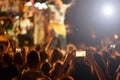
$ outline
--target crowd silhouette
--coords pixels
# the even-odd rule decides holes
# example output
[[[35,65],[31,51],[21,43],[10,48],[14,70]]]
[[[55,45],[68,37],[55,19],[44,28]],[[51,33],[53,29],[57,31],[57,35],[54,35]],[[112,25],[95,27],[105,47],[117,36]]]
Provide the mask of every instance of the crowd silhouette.
[[[119,80],[120,78],[120,53],[118,48],[113,49],[113,50],[105,48],[97,49],[96,47],[92,46],[84,46],[84,48],[74,48],[77,47],[73,44],[68,44],[67,51],[65,55],[63,55],[61,50],[59,48],[53,49],[50,50],[52,51],[46,51],[45,48],[44,48],[39,45],[30,47],[28,46],[26,46],[22,48],[16,48],[15,50],[11,50],[12,48],[11,44],[9,49],[7,52],[5,51],[7,46],[3,43],[6,43],[3,41],[0,47],[1,50],[0,55],[0,79],[5,80]],[[86,51],[86,56],[83,56],[79,57],[75,55],[78,50],[82,51]]]

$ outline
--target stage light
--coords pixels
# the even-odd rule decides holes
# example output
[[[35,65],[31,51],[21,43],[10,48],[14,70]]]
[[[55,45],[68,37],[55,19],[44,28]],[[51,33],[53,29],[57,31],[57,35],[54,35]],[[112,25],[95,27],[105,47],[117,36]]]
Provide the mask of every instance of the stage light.
[[[102,9],[103,14],[106,16],[113,16],[115,11],[114,12],[114,8],[113,5],[107,4],[108,5],[104,5]]]

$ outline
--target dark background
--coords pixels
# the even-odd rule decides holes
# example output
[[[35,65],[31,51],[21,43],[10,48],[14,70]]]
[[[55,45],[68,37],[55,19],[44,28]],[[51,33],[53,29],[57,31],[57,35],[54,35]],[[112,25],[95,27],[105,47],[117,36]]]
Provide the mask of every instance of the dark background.
[[[76,0],[75,6],[74,4],[71,8],[69,8],[66,15],[66,19],[65,22],[70,25],[72,32],[71,34],[68,34],[68,43],[70,43],[79,44],[83,42],[88,45],[92,45],[99,44],[101,39],[103,39],[107,36],[111,38],[112,39],[113,39],[113,35],[116,34],[120,35],[120,0]],[[101,8],[104,7],[102,6],[106,4],[109,3],[113,5],[115,9],[115,11],[114,15],[109,17],[102,14]],[[91,36],[94,33],[96,36],[97,37],[93,39]]]

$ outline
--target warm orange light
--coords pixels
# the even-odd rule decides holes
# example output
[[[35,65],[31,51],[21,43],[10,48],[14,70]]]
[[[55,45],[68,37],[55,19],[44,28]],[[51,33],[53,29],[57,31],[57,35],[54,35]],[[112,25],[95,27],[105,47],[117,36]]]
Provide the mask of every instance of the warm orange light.
[[[114,39],[118,39],[119,38],[118,34],[114,34]]]

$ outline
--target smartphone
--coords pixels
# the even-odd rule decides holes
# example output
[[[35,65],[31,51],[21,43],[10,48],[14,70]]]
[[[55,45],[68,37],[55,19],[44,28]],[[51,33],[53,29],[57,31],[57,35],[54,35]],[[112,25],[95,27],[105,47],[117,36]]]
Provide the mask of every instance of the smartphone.
[[[110,45],[110,48],[116,48],[116,45]]]
[[[16,51],[17,52],[21,52],[22,51],[21,48],[16,48],[15,52]]]
[[[78,57],[85,57],[86,55],[86,51],[76,51],[75,56]]]

